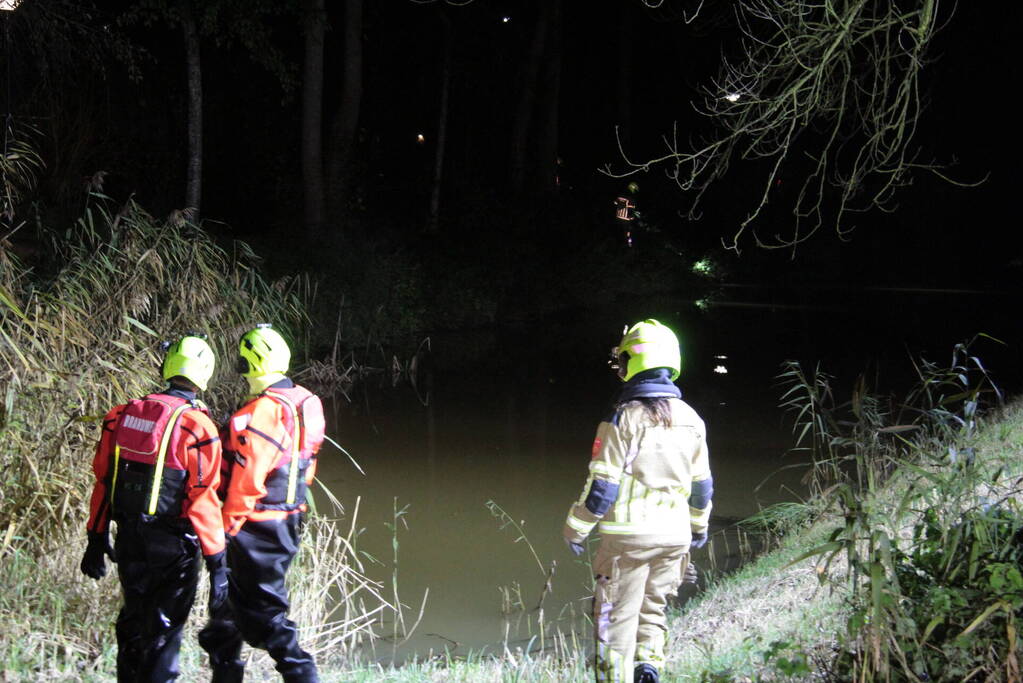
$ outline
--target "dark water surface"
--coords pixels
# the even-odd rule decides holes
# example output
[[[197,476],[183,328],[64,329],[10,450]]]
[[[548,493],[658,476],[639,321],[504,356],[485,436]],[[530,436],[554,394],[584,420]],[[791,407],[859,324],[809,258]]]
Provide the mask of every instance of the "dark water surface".
[[[713,529],[722,529],[768,504],[802,497],[800,456],[786,453],[792,446],[791,423],[777,407],[779,392],[775,378],[783,359],[817,363],[836,376],[836,393],[844,400],[856,373],[867,370],[896,390],[911,379],[910,353],[946,363],[953,345],[981,331],[1004,339],[1009,345],[980,344],[975,349],[1011,391],[1019,387],[1019,325],[1012,301],[998,295],[882,290],[850,296],[840,291],[820,291],[814,296],[755,288],[732,288],[727,298],[701,312],[684,298],[656,302],[646,311],[619,311],[582,315],[479,339],[467,334],[432,339],[433,372],[419,380],[419,395],[410,388],[367,389],[351,404],[337,405],[329,431],[361,464],[365,477],[332,448],[321,457],[321,478],[351,510],[359,497],[359,547],[384,562],[368,569],[372,577],[388,581],[391,575],[393,510],[408,507],[397,530],[399,591],[413,621],[425,591],[430,590],[422,622],[398,656],[443,650],[501,646],[506,634],[501,589],[517,587],[528,612],[507,633],[512,645],[525,643],[531,634],[525,625],[539,599],[551,561],[558,562],[552,589],[544,604],[548,618],[564,610],[584,611],[591,580],[589,567],[568,554],[559,535],[565,514],[584,484],[593,434],[618,384],[606,367],[607,350],[618,341],[622,324],[650,315],[676,327],[682,342],[685,366],[680,381],[685,397],[706,420],[716,490]],[[484,504],[492,499],[521,525],[544,569],[513,528],[504,528]],[[709,562],[706,549],[695,556],[698,563]],[[715,552],[727,556],[721,534]]]

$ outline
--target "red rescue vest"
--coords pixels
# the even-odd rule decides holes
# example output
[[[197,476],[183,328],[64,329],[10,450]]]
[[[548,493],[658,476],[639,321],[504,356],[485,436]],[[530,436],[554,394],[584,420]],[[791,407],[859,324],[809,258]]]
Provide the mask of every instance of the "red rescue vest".
[[[268,389],[262,393],[284,407],[284,427],[290,438],[284,448],[277,466],[268,476],[265,485],[267,493],[254,507],[258,510],[280,510],[289,511],[297,509],[306,502],[306,475],[310,466],[314,461],[324,438],[325,422],[322,405],[319,397],[303,387],[297,385],[293,387]]]
[[[124,406],[114,430],[110,492],[111,510],[114,516],[138,514],[173,517],[181,516],[188,475],[186,464],[178,458],[178,449],[181,431],[178,426],[180,415],[193,408],[209,414],[203,403],[163,394],[152,394],[143,398],[130,401]]]

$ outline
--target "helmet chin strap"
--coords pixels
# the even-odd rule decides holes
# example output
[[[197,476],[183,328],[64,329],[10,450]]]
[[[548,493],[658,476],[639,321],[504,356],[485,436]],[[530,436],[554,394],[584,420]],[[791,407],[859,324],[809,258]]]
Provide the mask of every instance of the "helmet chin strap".
[[[281,380],[286,376],[282,373],[271,373],[266,375],[256,376],[246,376],[245,378],[249,386],[249,396],[255,396],[260,394],[273,384]]]

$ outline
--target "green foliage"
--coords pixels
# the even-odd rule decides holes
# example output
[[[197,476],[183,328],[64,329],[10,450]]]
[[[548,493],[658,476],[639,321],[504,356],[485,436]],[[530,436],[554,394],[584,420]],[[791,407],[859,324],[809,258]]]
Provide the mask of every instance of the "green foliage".
[[[902,612],[894,623],[904,658],[918,675],[925,673],[933,680],[960,680],[979,665],[990,670],[1001,669],[1006,662],[998,661],[998,655],[1012,656],[1016,615],[1023,604],[1023,579],[1018,568],[1023,560],[1023,523],[1013,511],[987,506],[966,511],[957,517],[942,514],[943,510],[927,509],[914,527],[912,544],[904,551],[899,549],[893,556],[895,574],[891,581],[900,587]],[[992,644],[999,652],[992,658]]]
[[[789,677],[812,673],[807,661],[807,656],[791,643],[787,641],[773,641],[763,655],[765,663],[771,664],[781,674]]]
[[[35,148],[33,141],[40,134],[34,126],[8,118],[4,124],[4,145],[0,154],[0,224],[3,228],[14,227],[15,211],[18,205],[35,186],[38,175],[45,165]]]
[[[957,681],[978,674],[1017,671],[1015,615],[1021,605],[1023,540],[1015,504],[1022,483],[1006,477],[1003,464],[994,458],[984,462],[976,446],[978,419],[984,405],[1000,403],[1001,395],[980,360],[969,352],[971,344],[956,345],[948,368],[922,360],[916,366],[919,382],[902,402],[871,395],[860,379],[849,402],[835,406],[829,378],[818,372],[806,375],[798,365],[790,362],[782,376],[790,384],[782,400],[797,415],[796,430],[814,454],[814,484],[828,506],[839,511],[843,522],[824,543],[796,558],[820,557],[820,581],[828,581],[833,568],[852,595],[846,647],[837,664],[840,677],[856,675],[861,680],[887,680],[896,675],[910,680]]]

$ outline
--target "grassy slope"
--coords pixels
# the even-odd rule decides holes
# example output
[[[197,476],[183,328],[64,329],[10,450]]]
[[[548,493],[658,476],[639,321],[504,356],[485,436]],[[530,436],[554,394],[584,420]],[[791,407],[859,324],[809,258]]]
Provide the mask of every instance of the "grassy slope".
[[[825,518],[814,525],[791,531],[777,548],[716,583],[684,609],[670,614],[670,659],[663,681],[734,681],[821,680],[839,646],[848,610],[842,583],[821,585],[817,565],[812,558],[791,564],[792,560],[820,543],[838,520]],[[90,605],[92,623],[112,622],[116,598],[112,579],[101,586],[81,578],[62,594],[43,593],[52,599],[5,593],[0,600],[0,616],[5,620],[4,659],[0,664],[10,680],[109,680],[113,669],[114,647],[93,629],[93,642],[68,636],[76,631],[67,617],[81,614],[81,605]],[[427,681],[589,681],[589,647],[584,638],[580,644],[563,643],[553,652],[525,655],[519,652],[496,656],[480,654],[457,660],[441,656],[399,667],[371,666],[352,657],[348,648],[317,647],[324,681],[409,683]],[[1009,465],[1005,477],[1018,477],[1023,466],[1019,455],[1023,445],[1023,410],[1016,404],[980,432],[975,446],[988,455],[990,466]],[[77,548],[52,557],[33,567],[15,557],[5,559],[6,585],[16,587],[24,582],[10,579],[22,572],[32,573],[33,583],[57,580],[77,564]],[[206,677],[205,662],[195,643],[194,628],[203,621],[201,606],[193,616],[183,649],[183,680],[200,680]],[[262,653],[249,653],[254,657],[249,669],[250,680],[275,680],[272,664]],[[308,586],[328,580],[325,575],[309,576],[300,569],[292,578],[295,584]],[[310,607],[300,607],[299,623],[308,624],[313,614]],[[810,672],[800,672],[799,661],[806,662]],[[839,568],[832,565],[830,574],[838,579]],[[30,597],[27,619],[23,597]]]
[[[826,516],[814,525],[792,530],[775,549],[718,582],[682,610],[671,612],[669,664],[662,679],[668,681],[728,681],[819,680],[830,671],[835,653],[840,648],[849,611],[841,560],[834,562],[827,571],[832,581],[820,581],[822,570],[814,558],[791,562],[822,543],[839,521]],[[468,661],[452,662],[441,658],[400,668],[326,667],[325,679],[337,681],[390,681],[397,683],[420,681],[589,681],[588,650],[575,656],[491,657],[470,657]],[[1016,403],[982,429],[973,444],[979,453],[987,454],[982,466],[988,473],[1004,467],[1001,478],[1006,481],[1023,475],[1023,405]],[[906,472],[895,474],[877,503],[894,507],[900,492],[917,477]]]

